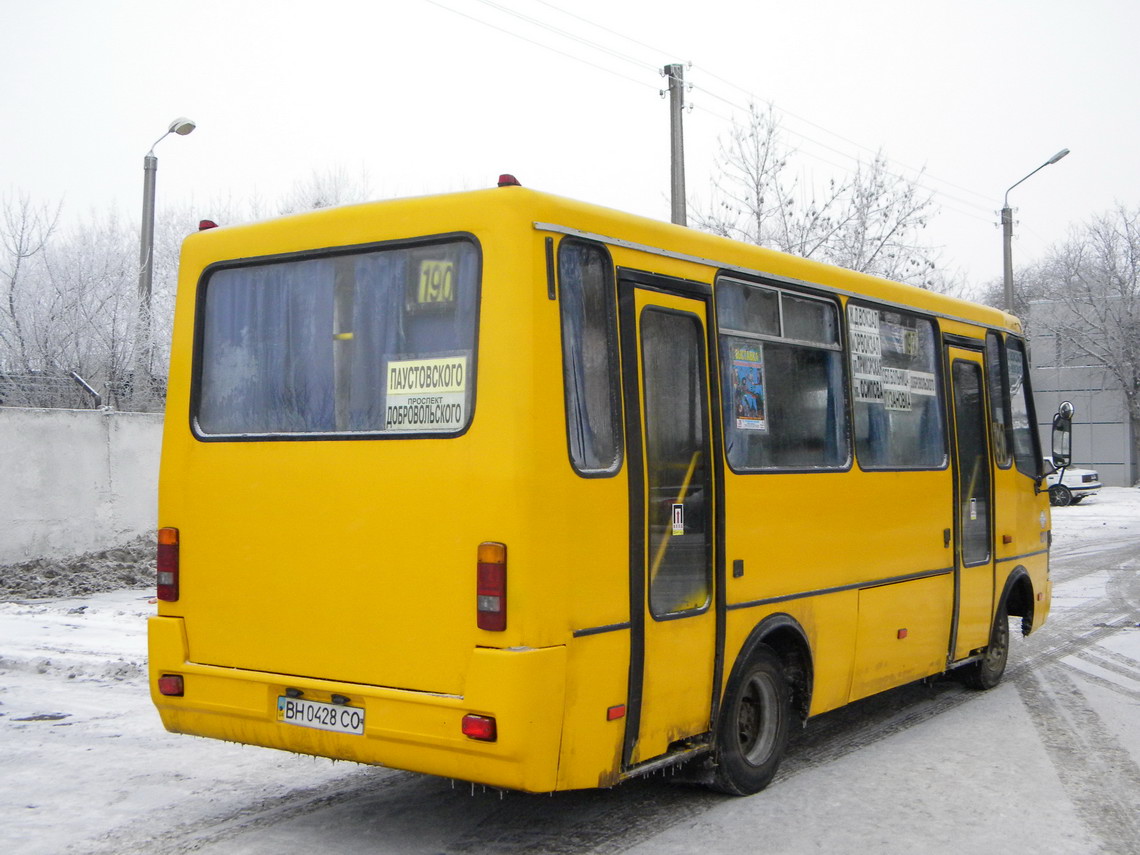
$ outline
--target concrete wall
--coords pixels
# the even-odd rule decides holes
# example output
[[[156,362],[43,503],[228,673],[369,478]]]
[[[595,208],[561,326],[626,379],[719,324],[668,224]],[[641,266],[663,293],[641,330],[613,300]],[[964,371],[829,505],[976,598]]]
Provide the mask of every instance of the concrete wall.
[[[140,534],[152,532],[156,526],[157,481],[162,429],[162,414],[80,410],[0,408],[0,452],[3,462],[3,476],[0,480],[0,565],[44,557],[67,556],[119,546]]]
[[[1135,459],[1130,425],[1123,393],[1101,367],[1044,367],[1033,369],[1032,378],[1036,408],[1043,449],[1048,454],[1052,419],[1062,401],[1070,400],[1075,408],[1072,442],[1073,464],[1098,470],[1103,484],[1114,486],[1132,486],[1140,477],[1140,461]]]
[[[1055,325],[1066,318],[1064,305],[1047,301],[1039,301],[1030,304],[1031,354],[1033,367],[1031,376],[1040,434],[1045,453],[1049,453],[1052,418],[1062,400],[1070,400],[1075,406],[1072,441],[1073,464],[1098,470],[1102,483],[1114,486],[1131,486],[1140,480],[1140,466],[1123,389],[1109,371],[1075,346],[1069,337],[1055,333]]]

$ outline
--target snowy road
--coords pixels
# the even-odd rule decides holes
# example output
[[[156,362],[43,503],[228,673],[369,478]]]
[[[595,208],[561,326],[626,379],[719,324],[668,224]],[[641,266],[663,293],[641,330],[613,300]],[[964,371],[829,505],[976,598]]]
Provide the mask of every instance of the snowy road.
[[[1047,627],[1027,640],[1016,636],[1006,680],[990,693],[969,692],[950,680],[915,684],[814,719],[796,738],[773,787],[756,797],[735,800],[658,778],[628,783],[613,790],[542,797],[486,792],[438,779],[166,734],[145,693],[145,617],[153,610],[144,591],[123,591],[75,599],[0,604],[0,852],[33,855],[65,853],[424,853],[708,853],[748,852],[1017,853],[1140,853],[1140,490],[1114,488],[1080,505],[1054,511],[1054,606]]]

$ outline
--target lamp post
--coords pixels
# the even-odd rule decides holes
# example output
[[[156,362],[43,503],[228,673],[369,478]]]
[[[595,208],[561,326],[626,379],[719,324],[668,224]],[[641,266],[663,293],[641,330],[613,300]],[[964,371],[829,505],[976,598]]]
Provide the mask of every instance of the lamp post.
[[[151,314],[150,310],[152,286],[154,230],[155,191],[157,158],[154,154],[154,147],[170,134],[187,135],[195,129],[196,123],[186,117],[179,117],[171,122],[166,132],[156,140],[144,158],[144,176],[138,295],[139,334],[138,363],[139,373],[144,370],[149,372],[150,362]]]
[[[1001,220],[1003,232],[1004,290],[1005,311],[1013,314],[1014,308],[1011,244],[1012,240],[1012,211],[1009,206],[1008,199],[1010,191],[1046,166],[1054,164],[1069,154],[1071,150],[1064,148],[1058,152],[1045,162],[1008,188],[1005,193],[1001,215]]]

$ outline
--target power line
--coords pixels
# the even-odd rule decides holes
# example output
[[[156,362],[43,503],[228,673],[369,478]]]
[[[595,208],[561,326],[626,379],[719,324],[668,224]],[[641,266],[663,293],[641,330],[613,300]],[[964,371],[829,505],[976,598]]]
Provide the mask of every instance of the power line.
[[[564,15],[570,17],[643,48],[651,51],[658,56],[676,56],[681,55],[676,52],[664,50],[658,47],[650,45],[605,26],[594,21],[562,8],[546,0],[533,0],[538,3]]]
[[[892,162],[916,175],[924,176],[928,181],[936,182],[987,201],[990,205],[982,205],[976,202],[951,195],[945,191],[923,185],[930,191],[964,205],[986,211],[991,211],[993,197],[931,174],[924,168],[920,169],[892,158]],[[532,0],[537,3],[559,13],[662,56],[677,56],[676,52],[668,51],[626,35],[593,20],[565,9],[547,0]],[[781,113],[831,136],[862,151],[877,156],[881,150],[872,149],[822,125],[781,107]],[[751,91],[701,65],[696,65],[695,69],[726,86],[743,93],[750,101],[763,100],[771,106],[772,102],[759,98]],[[848,159],[855,159],[851,155],[789,128],[789,132]],[[701,91],[738,109],[746,109],[738,103],[707,88],[690,84],[691,88]],[[564,35],[565,31],[544,23],[542,26]],[[574,36],[573,38],[601,50],[595,43]],[[490,0],[479,0],[502,10],[501,5]],[[630,58],[632,62],[647,68],[648,64]],[[535,20],[520,15],[527,20]]]
[[[538,41],[475,16],[447,6],[437,0],[424,0],[428,3],[446,11],[463,17],[482,25],[562,56],[571,60],[585,64],[604,72],[659,92],[661,88],[632,77],[615,70],[595,63],[580,56],[575,55]]]
[[[988,201],[991,197],[892,159],[893,163],[913,173],[913,178],[887,168],[886,174],[910,182],[936,196],[940,204],[960,214],[981,220],[992,221],[992,211],[984,205],[954,195],[925,182],[936,182]],[[527,14],[494,0],[477,0],[483,5],[565,39],[601,53],[642,70],[659,70],[659,66]],[[636,84],[660,92],[660,87],[554,46],[445,5],[437,0],[426,0],[433,5],[515,38]],[[631,37],[545,0],[533,0],[540,5],[660,56],[677,55]],[[859,150],[879,157],[882,152],[863,145],[818,123],[781,108],[780,113],[829,135]],[[849,161],[862,162],[859,157],[785,125],[786,132]],[[775,109],[773,102],[758,97],[748,89],[701,66],[696,66],[702,74],[745,95],[751,102],[760,101]],[[689,87],[738,110],[749,112],[749,107],[708,87],[688,83]],[[832,162],[814,152],[804,151],[806,155],[844,173],[851,169]],[[736,120],[701,106],[695,107],[729,124],[735,124]],[[990,216],[983,217],[946,203],[954,202],[976,210],[989,212]]]
[[[658,70],[657,65],[641,61],[615,50],[535,18],[529,16],[491,0],[477,0],[485,5],[533,25],[554,33],[560,36],[634,65],[644,70]]]

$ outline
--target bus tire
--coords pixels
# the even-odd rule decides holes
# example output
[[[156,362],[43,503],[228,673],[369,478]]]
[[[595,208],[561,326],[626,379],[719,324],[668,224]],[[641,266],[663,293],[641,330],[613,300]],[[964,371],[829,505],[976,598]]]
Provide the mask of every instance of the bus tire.
[[[1058,484],[1049,487],[1049,497],[1051,505],[1059,507],[1065,507],[1070,505],[1073,500],[1072,492],[1069,488],[1063,485]]]
[[[791,714],[791,694],[782,661],[769,646],[758,644],[742,668],[736,669],[730,679],[717,723],[713,788],[729,795],[751,795],[765,788],[775,775],[787,744]]]
[[[1003,599],[997,611],[989,643],[980,660],[963,667],[960,672],[963,681],[968,687],[979,690],[987,690],[997,685],[1003,676],[1008,658],[1010,639],[1007,603]]]

